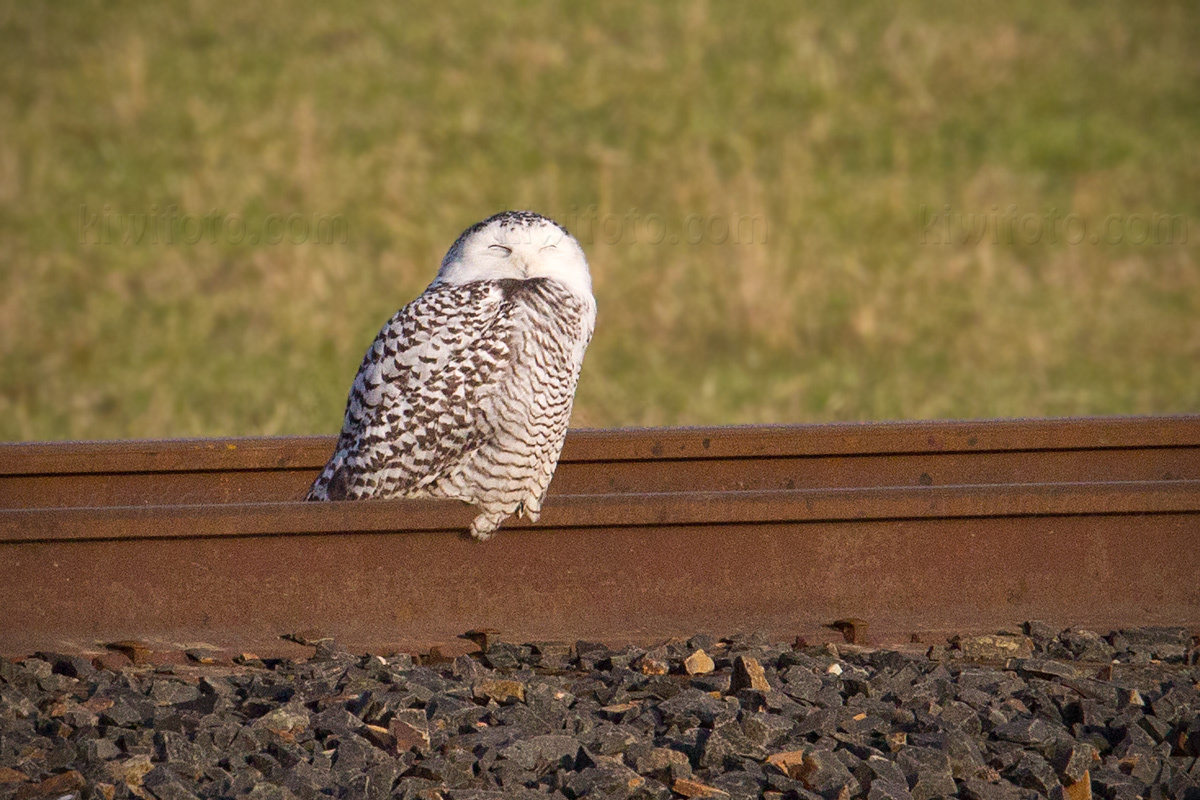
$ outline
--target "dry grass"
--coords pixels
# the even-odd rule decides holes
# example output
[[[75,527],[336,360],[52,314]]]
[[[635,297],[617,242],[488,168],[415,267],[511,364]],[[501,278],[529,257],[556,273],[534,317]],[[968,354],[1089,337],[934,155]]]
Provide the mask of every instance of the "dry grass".
[[[1136,244],[1139,215],[1174,214],[1193,227],[1200,217],[1199,13],[1186,4],[1091,4],[1085,11],[1023,3],[999,11],[958,5],[890,6],[686,4],[522,5],[520,11],[451,4],[414,15],[388,5],[250,4],[216,0],[163,10],[136,5],[0,3],[0,439],[48,439],[334,432],[358,359],[382,321],[425,286],[460,229],[504,207],[532,208],[557,217],[586,240],[602,314],[576,403],[575,425],[598,426],[1200,411],[1200,277],[1196,230],[1184,242]],[[179,215],[239,215],[254,232],[269,215],[341,215],[348,227],[344,243],[148,243],[103,242],[90,214],[161,214],[174,204]],[[1098,234],[1108,214],[1121,215],[1122,244],[991,240],[934,244],[945,229],[924,230],[921,212],[1072,213]],[[766,231],[752,242],[652,243],[644,219],[611,244],[598,223],[638,210],[677,234],[690,214],[727,221],[757,215]]]

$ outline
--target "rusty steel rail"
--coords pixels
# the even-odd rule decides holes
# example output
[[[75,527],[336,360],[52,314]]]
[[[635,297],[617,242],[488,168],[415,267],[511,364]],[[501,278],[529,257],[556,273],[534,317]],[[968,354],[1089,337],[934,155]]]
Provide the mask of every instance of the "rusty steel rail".
[[[975,421],[570,431],[551,490],[555,494],[582,494],[1015,483],[1200,479],[1200,416],[1175,417]],[[0,443],[0,508],[260,502],[300,499],[333,449],[334,437],[295,437],[113,442]]]
[[[43,649],[93,650],[114,639],[140,639],[166,649],[197,645],[286,653],[281,634],[316,629],[362,649],[470,649],[457,634],[484,626],[517,640],[592,638],[613,641],[660,639],[700,631],[764,630],[777,637],[839,638],[827,625],[848,616],[868,621],[875,641],[892,642],[1010,626],[1026,618],[1103,627],[1158,624],[1200,625],[1200,419],[1189,417],[910,423],[571,432],[540,523],[510,522],[493,541],[478,544],[462,537],[472,510],[448,501],[378,501],[314,504],[296,501],[332,449],[331,437],[0,445],[0,654]]]

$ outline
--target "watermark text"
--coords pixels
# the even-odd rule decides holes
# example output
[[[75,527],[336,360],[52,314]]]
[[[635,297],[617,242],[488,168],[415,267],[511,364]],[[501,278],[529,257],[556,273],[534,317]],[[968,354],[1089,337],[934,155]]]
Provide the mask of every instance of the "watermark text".
[[[920,244],[946,245],[1011,244],[1035,245],[1041,243],[1079,245],[1086,242],[1095,245],[1163,245],[1184,244],[1188,242],[1188,220],[1181,214],[1153,213],[1109,214],[1098,224],[1075,213],[1062,214],[1056,207],[1045,213],[1022,213],[1015,203],[1002,210],[999,205],[992,205],[987,210],[976,212],[956,211],[949,203],[939,207],[920,206],[918,216],[918,240]]]
[[[268,214],[261,218],[249,220],[241,214],[225,214],[213,209],[204,214],[180,213],[178,206],[171,204],[161,208],[153,203],[146,212],[126,213],[114,211],[108,203],[96,210],[83,203],[79,208],[78,241],[84,245],[196,245],[201,243],[237,245],[322,244],[347,244],[349,235],[347,221],[342,214],[315,213],[311,214]]]

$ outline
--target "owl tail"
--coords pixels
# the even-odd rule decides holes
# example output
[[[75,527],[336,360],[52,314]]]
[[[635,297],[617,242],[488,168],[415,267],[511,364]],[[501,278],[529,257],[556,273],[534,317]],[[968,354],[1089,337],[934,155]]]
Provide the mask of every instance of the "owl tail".
[[[489,513],[485,512],[477,516],[473,521],[469,530],[471,536],[480,541],[486,541],[492,536],[495,531],[499,529],[504,520],[508,515],[504,513]]]
[[[330,461],[312,485],[306,497],[306,501],[326,501],[347,499],[349,484],[342,454],[337,454]]]

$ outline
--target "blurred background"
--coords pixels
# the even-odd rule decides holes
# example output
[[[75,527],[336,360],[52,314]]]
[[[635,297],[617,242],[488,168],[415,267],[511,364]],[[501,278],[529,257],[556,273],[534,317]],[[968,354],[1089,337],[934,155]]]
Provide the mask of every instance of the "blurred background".
[[[461,229],[504,208],[529,208],[556,218],[580,238],[592,267],[600,314],[572,418],[575,427],[1200,412],[1200,6],[1183,2],[1054,4],[702,3],[329,4],[312,2],[28,3],[0,1],[0,440],[335,433],[360,357],[386,319],[423,289]]]

